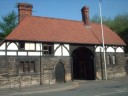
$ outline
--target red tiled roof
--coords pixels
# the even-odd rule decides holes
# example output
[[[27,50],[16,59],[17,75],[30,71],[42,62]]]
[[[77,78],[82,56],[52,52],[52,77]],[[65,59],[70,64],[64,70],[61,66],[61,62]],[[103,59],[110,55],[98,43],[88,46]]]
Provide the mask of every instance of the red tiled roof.
[[[101,33],[101,29],[99,24],[93,23],[91,24],[91,28],[86,28],[83,23],[82,21],[74,21],[70,20],[58,19],[42,17],[31,16],[26,18],[7,36],[5,40],[12,40],[21,41],[19,40],[28,41],[46,42],[56,42],[69,43],[73,43],[90,44],[101,44],[102,42]],[[124,41],[115,33],[112,31],[106,26],[104,26],[104,32],[105,40],[105,44],[114,45],[125,45]]]

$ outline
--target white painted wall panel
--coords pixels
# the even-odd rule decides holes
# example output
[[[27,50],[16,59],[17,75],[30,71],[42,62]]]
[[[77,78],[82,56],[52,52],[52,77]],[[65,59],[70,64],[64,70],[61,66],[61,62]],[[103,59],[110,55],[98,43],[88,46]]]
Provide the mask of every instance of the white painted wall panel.
[[[21,56],[27,56],[27,52],[18,52],[18,55]]]
[[[25,43],[25,50],[35,50],[35,43]]]
[[[61,50],[61,46],[56,50],[54,55],[57,56],[62,56]]]
[[[18,50],[18,48],[16,44],[15,43],[11,43],[11,45],[10,43],[7,49],[8,50]]]
[[[116,52],[120,53],[124,53],[124,50],[120,47],[119,46],[116,50]]]
[[[69,56],[69,53],[65,47],[62,47],[63,52],[63,56]]]
[[[42,44],[40,43],[36,43],[36,49],[37,51],[42,50]],[[41,45],[41,46],[40,47],[40,45]]]
[[[107,52],[115,52],[115,51],[112,47],[108,47],[106,51]]]
[[[0,50],[5,50],[5,43],[4,43],[0,46]]]
[[[54,51],[59,45],[61,44],[54,44]]]
[[[64,45],[69,51],[69,44],[64,44]]]
[[[96,52],[103,52],[103,47],[99,46],[98,46],[95,51]]]
[[[28,55],[31,56],[40,56],[40,52],[28,52]],[[42,55],[42,54],[41,53],[41,55]]]
[[[35,43],[30,43],[30,50],[35,50]]]
[[[25,43],[25,50],[29,50],[29,43]]]
[[[0,51],[0,55],[5,55],[5,51]]]
[[[7,52],[7,55],[14,56],[16,56],[16,52]]]
[[[64,44],[64,46],[63,45],[60,46],[60,44],[54,44],[54,51],[55,51],[55,54],[54,54],[55,56],[69,56],[69,52],[68,51],[69,50],[69,44]],[[64,46],[66,46],[64,47]],[[58,47],[59,47],[59,48]],[[62,47],[62,48],[61,47]],[[66,48],[65,48],[66,47]],[[58,48],[58,49],[57,48]],[[66,49],[67,48],[67,49]],[[56,49],[57,49],[57,50]],[[68,49],[68,50],[67,50]],[[56,50],[56,51],[55,50]],[[63,52],[63,53],[62,53]]]

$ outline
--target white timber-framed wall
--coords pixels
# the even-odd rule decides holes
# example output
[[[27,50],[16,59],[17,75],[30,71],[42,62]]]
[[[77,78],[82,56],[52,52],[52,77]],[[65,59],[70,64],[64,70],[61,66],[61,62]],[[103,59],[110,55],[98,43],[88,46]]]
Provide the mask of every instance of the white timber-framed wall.
[[[105,52],[109,52],[113,53],[117,52],[115,53],[124,53],[124,47],[115,46],[117,47],[113,46],[105,46]],[[95,46],[96,50],[95,48],[95,52],[103,52],[103,47],[101,46]]]
[[[116,58],[117,60],[116,55],[118,53],[124,53],[124,47],[116,46],[105,46],[105,51],[106,55],[105,53],[106,59],[106,64],[108,65],[112,65],[110,64],[115,65],[117,63],[116,60],[117,62]],[[95,52],[98,53],[103,53],[103,47],[101,46],[95,46]]]
[[[53,56],[70,56],[69,52],[70,48],[69,49],[69,44],[64,44],[54,43],[50,44],[52,43],[42,43],[24,42],[24,48],[19,48],[20,44],[19,42],[3,42],[0,46],[0,56],[6,56],[4,55],[9,56],[43,56],[50,55],[52,54],[48,51],[52,51]]]
[[[17,42],[5,42],[1,44],[0,49],[0,55],[3,56],[1,55],[14,56],[41,56],[39,55],[43,56],[44,54],[42,53],[43,47],[45,43],[39,43],[25,42],[25,46],[24,50],[20,50],[19,47],[19,43]],[[54,43],[53,46],[53,52],[54,56],[70,56],[70,48],[69,44],[64,44]],[[110,46],[105,46],[105,52],[109,52],[113,53],[117,52],[115,53],[124,53],[124,47]],[[95,52],[103,52],[103,47],[101,46],[95,46]]]

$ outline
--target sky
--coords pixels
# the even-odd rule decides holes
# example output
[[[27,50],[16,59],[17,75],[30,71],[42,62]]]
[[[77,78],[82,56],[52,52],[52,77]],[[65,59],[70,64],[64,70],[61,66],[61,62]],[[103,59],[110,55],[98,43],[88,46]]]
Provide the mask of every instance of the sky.
[[[86,5],[87,6],[89,7],[90,11],[90,18],[92,18],[95,14],[99,15],[99,0],[0,0],[0,19],[1,21],[1,17],[6,15],[13,10],[18,13],[18,10],[16,6],[19,3],[28,3],[33,5],[33,16],[39,16],[46,17],[59,18],[71,20],[75,20],[80,21],[82,20],[81,12],[81,8]],[[101,4],[102,10],[102,16],[113,18],[117,15],[126,12],[128,12],[128,0],[102,0]]]

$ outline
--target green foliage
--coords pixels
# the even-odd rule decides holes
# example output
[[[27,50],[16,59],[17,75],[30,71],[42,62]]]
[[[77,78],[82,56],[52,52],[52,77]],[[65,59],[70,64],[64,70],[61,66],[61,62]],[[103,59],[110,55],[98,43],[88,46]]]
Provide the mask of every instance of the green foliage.
[[[4,16],[2,16],[2,20],[0,22],[0,34],[1,38],[5,38],[16,26],[18,24],[17,19],[18,15],[17,17],[17,14],[13,11]]]
[[[112,19],[110,18],[102,17],[103,21],[103,24],[107,25],[107,26],[113,30],[114,26],[114,23]],[[91,20],[92,22],[99,23],[101,22],[101,17],[100,19],[99,15],[94,15],[92,19]]]
[[[91,21],[96,23],[100,23],[100,19],[99,15],[95,14],[92,18]]]
[[[120,36],[121,37],[123,37],[121,38],[128,41],[128,13],[124,13],[124,14],[119,15],[114,18],[114,22],[115,26],[114,27],[114,31],[118,33]]]
[[[107,25],[107,26],[119,35],[126,43],[128,46],[128,13],[122,13],[124,14],[120,14],[114,17],[114,19],[103,17],[103,24]],[[93,22],[100,23],[100,17],[98,15],[94,15],[91,21]]]

